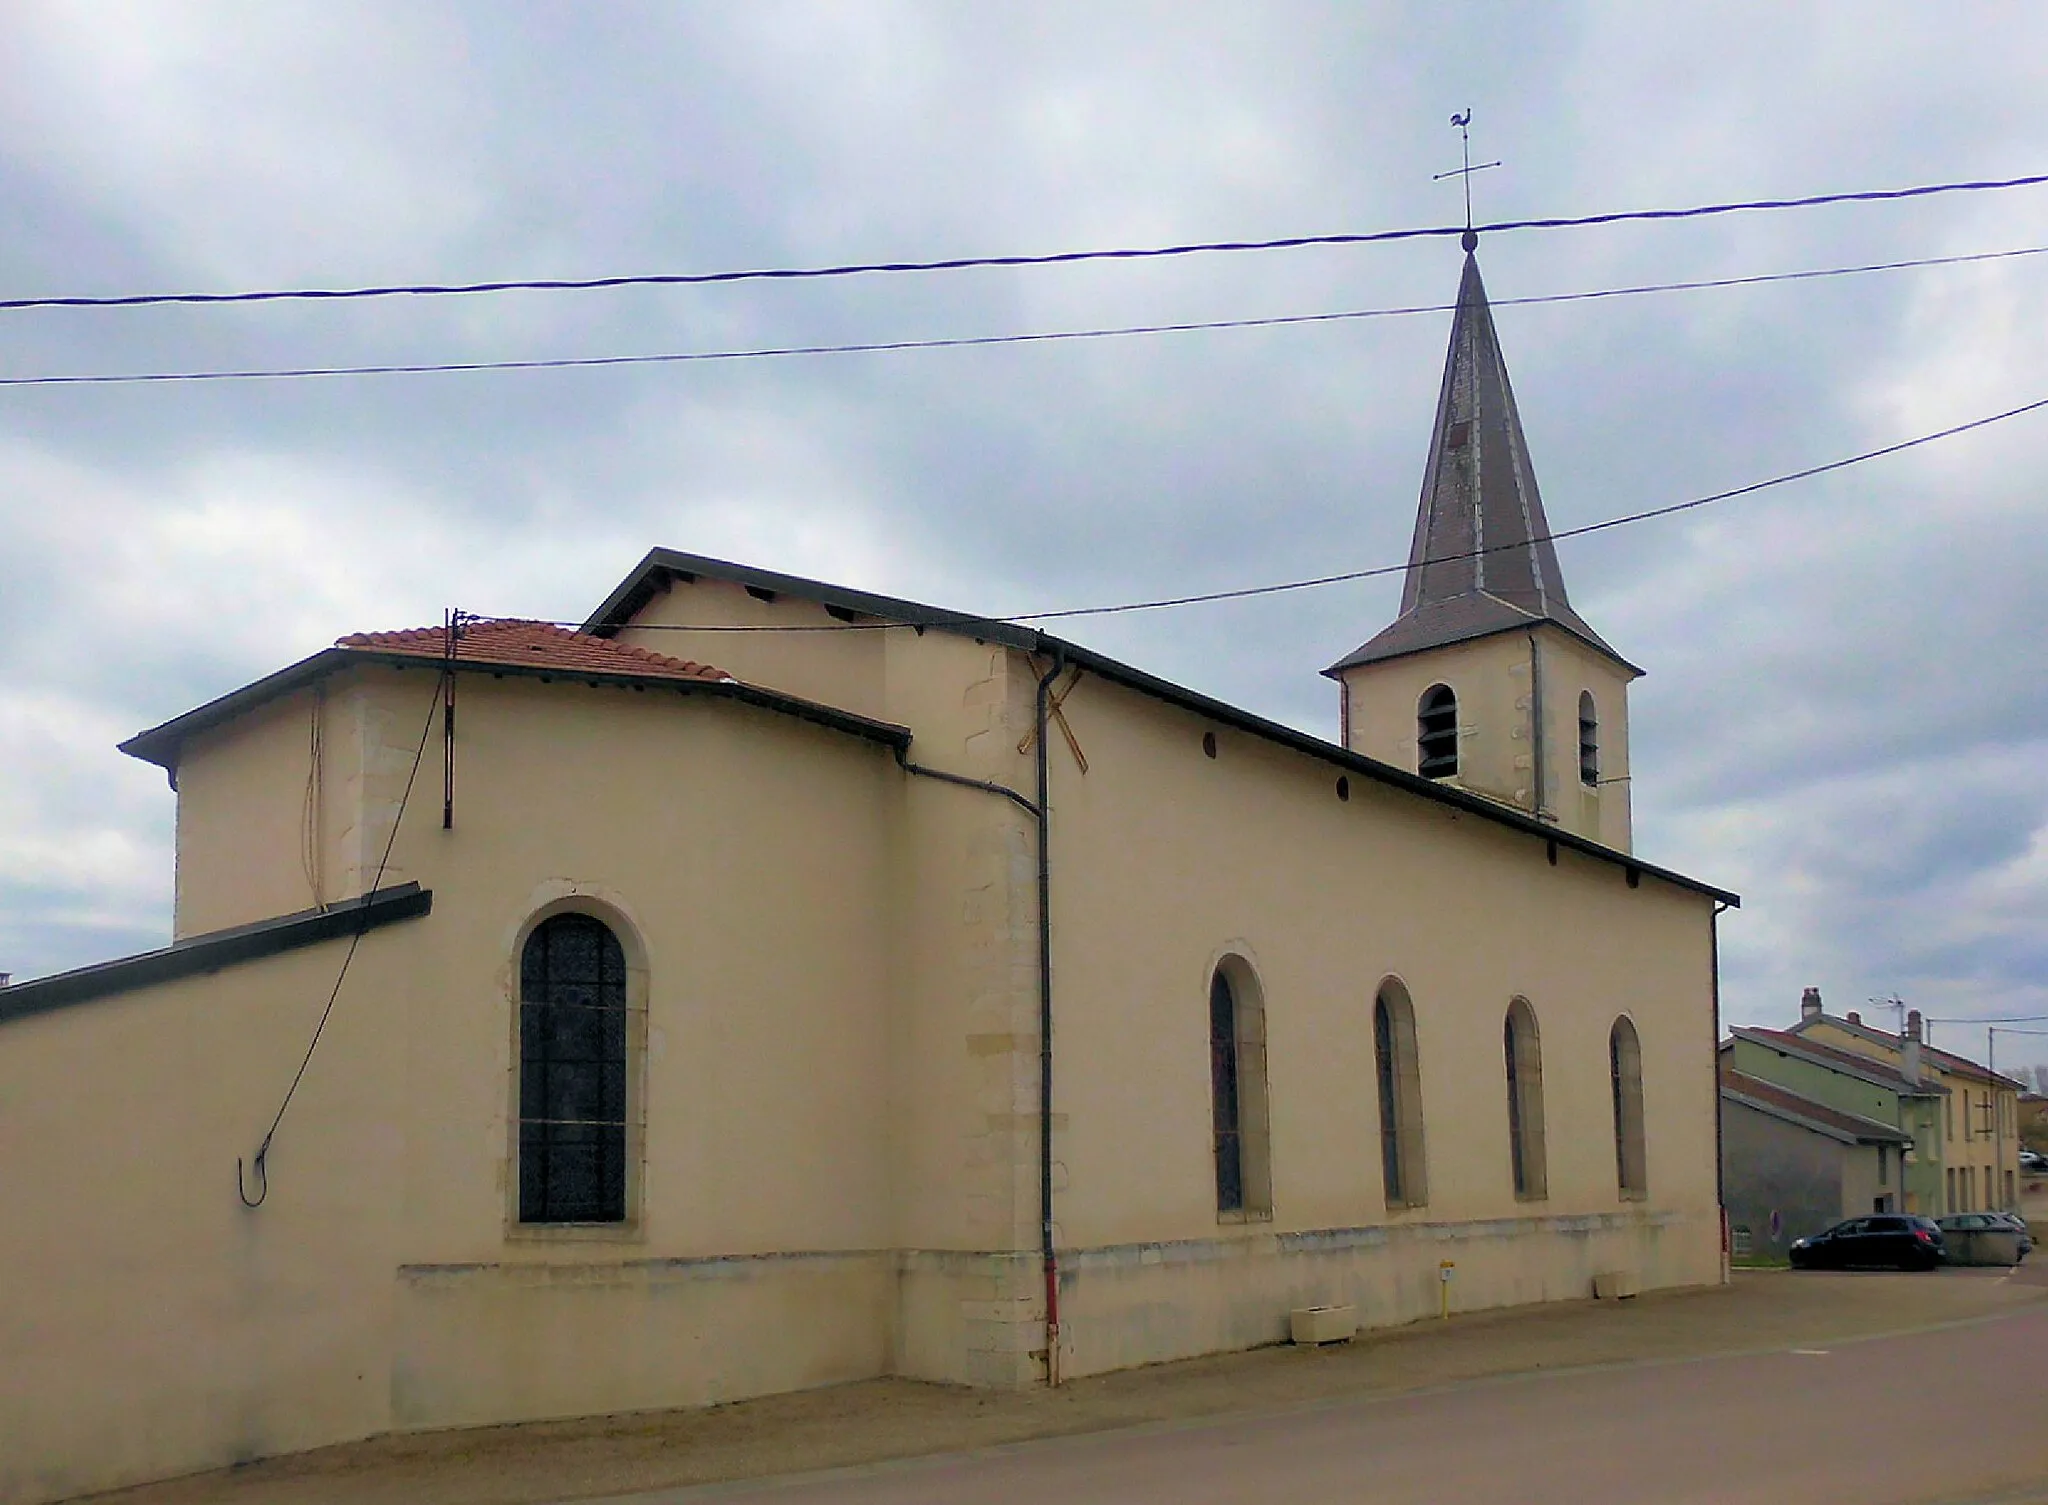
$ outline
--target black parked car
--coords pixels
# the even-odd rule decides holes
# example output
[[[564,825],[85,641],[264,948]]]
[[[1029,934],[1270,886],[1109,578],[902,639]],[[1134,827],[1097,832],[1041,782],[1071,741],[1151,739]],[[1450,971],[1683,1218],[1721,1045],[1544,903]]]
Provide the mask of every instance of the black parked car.
[[[1941,1229],[1930,1219],[1916,1215],[1884,1214],[1848,1219],[1816,1235],[1793,1242],[1788,1254],[1794,1269],[1888,1268],[1931,1271],[1946,1258]]]

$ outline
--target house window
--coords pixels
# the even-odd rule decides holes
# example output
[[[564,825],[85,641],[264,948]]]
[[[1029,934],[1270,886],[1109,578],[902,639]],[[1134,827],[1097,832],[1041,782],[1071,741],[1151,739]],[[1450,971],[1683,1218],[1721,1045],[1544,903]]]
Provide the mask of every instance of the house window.
[[[1956,1172],[1955,1168],[1951,1167],[1945,1171],[1947,1211],[1954,1212],[1958,1210],[1957,1199]]]
[[[1635,1027],[1625,1015],[1616,1019],[1610,1033],[1610,1064],[1616,1172],[1619,1191],[1625,1201],[1647,1197],[1646,1157],[1640,1047]]]
[[[1271,1203],[1264,1010],[1257,982],[1243,962],[1231,957],[1213,973],[1210,994],[1210,1047],[1216,1203],[1219,1215],[1227,1219],[1270,1217]]]
[[[1459,769],[1457,705],[1455,694],[1448,685],[1438,684],[1425,691],[1418,704],[1418,770],[1423,777],[1444,778],[1456,776]]]
[[[1406,990],[1398,981],[1390,979],[1381,986],[1374,1005],[1373,1029],[1385,1201],[1390,1208],[1424,1206],[1428,1199],[1423,1140],[1423,1129],[1413,1007]]]
[[[1588,787],[1597,787],[1599,783],[1599,759],[1597,707],[1591,691],[1582,691],[1579,701],[1578,719],[1579,729],[1579,766],[1581,782]]]
[[[1880,1144],[1877,1148],[1877,1182],[1879,1186],[1889,1185],[1888,1156],[1888,1149]]]
[[[542,922],[529,936],[521,954],[519,1024],[518,1216],[521,1224],[613,1224],[626,1219],[628,1006],[626,961],[618,938],[602,921],[582,913],[560,913]]]
[[[1540,1041],[1533,1011],[1525,998],[1514,999],[1504,1017],[1503,1040],[1506,1078],[1510,1163],[1514,1190],[1518,1199],[1541,1200],[1547,1195],[1543,1092]]]

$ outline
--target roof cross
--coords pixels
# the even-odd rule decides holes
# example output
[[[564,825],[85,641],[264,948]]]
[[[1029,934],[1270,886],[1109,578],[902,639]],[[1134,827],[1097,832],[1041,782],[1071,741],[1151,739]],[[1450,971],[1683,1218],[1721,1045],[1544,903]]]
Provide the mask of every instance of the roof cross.
[[[1452,177],[1460,177],[1463,183],[1465,210],[1465,228],[1461,242],[1463,249],[1469,253],[1477,247],[1477,237],[1474,227],[1471,192],[1471,175],[1479,171],[1501,166],[1500,160],[1475,165],[1470,161],[1469,129],[1473,111],[1468,107],[1463,111],[1452,115],[1450,123],[1461,131],[1463,164],[1461,168],[1434,174],[1431,181],[1440,181]]]

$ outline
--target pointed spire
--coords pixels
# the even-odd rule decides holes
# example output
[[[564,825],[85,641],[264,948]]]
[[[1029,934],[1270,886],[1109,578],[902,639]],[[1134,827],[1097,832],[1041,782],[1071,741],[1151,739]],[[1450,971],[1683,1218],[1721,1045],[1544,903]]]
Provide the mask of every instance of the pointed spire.
[[[1624,663],[1573,610],[1569,603],[1473,246],[1477,237],[1469,236],[1402,598],[1400,617],[1330,672],[1549,620]]]

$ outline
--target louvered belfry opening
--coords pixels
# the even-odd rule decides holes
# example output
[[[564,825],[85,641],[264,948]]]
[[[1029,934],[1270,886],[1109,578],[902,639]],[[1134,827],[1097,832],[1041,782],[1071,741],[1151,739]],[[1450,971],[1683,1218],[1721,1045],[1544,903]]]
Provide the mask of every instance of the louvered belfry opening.
[[[1418,770],[1425,778],[1455,777],[1459,770],[1457,698],[1449,686],[1439,684],[1426,691],[1418,703]]]
[[[551,916],[532,932],[522,952],[519,1021],[519,1220],[525,1224],[622,1222],[626,1216],[628,1003],[625,955],[617,938],[603,922],[585,914]]]

